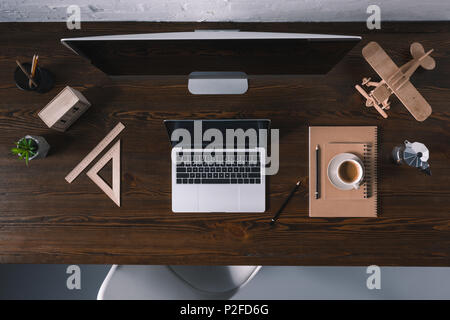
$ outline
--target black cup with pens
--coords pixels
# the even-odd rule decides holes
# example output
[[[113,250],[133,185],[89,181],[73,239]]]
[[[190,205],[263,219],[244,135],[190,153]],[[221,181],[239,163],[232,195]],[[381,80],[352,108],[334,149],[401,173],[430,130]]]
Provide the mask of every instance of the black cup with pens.
[[[21,63],[16,59],[17,67],[14,73],[14,79],[17,87],[22,90],[29,91],[34,91],[40,93],[45,93],[49,91],[53,88],[54,84],[54,78],[51,72],[46,69],[37,66],[38,56],[34,55],[32,63]]]

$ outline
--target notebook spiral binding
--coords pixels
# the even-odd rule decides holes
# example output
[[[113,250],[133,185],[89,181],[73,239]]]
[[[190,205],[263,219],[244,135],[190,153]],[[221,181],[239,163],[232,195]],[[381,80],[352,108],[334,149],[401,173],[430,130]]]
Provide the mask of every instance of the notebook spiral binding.
[[[380,147],[381,143],[379,143],[379,139],[381,139],[381,135],[382,131],[378,132],[378,127],[375,127],[375,133],[374,154],[374,159],[373,163],[374,167],[374,184],[375,188],[374,192],[375,192],[377,196],[376,209],[376,215],[378,216],[381,211],[381,198],[379,192],[378,194],[379,172],[378,173],[380,167],[381,169],[381,158],[379,155],[381,154]]]
[[[365,170],[365,182],[363,188],[364,186],[364,198],[368,198],[372,196],[372,184],[373,174],[371,156],[373,149],[371,145],[367,144],[365,146],[364,144],[364,149],[363,162]]]
[[[365,177],[366,181],[364,184],[364,198],[369,198],[374,196],[377,191],[378,178],[378,161],[377,163],[378,155],[378,144],[377,129],[374,136],[376,136],[374,144],[375,145],[367,144],[364,147],[364,159],[363,161],[366,173]],[[378,213],[378,205],[377,207],[377,215]]]

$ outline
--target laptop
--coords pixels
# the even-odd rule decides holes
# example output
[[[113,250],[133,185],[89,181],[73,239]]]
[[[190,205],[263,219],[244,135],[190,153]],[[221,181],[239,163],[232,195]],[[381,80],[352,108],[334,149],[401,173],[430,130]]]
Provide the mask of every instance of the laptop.
[[[270,120],[264,119],[254,120],[164,120],[172,147],[171,155],[172,177],[172,212],[264,212],[266,205],[266,183],[265,174],[266,142],[270,134]],[[261,134],[266,134],[265,139]]]

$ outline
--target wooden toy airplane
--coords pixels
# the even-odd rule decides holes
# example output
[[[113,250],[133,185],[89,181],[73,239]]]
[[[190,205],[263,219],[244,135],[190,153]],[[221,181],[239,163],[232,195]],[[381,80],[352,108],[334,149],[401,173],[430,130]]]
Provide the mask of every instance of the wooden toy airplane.
[[[398,98],[417,121],[423,121],[430,115],[432,111],[431,107],[409,80],[411,76],[416,70],[420,66],[427,70],[431,70],[435,68],[435,61],[430,55],[433,49],[425,53],[423,46],[416,42],[411,44],[410,51],[413,59],[399,68],[395,64],[382,48],[375,42],[371,42],[363,48],[362,52],[363,56],[380,77],[382,81],[374,82],[369,78],[362,79],[362,85],[375,88],[368,93],[359,85],[354,86],[366,99],[366,106],[375,108],[384,118],[388,117],[385,111],[390,109],[390,104],[389,97],[394,93]]]

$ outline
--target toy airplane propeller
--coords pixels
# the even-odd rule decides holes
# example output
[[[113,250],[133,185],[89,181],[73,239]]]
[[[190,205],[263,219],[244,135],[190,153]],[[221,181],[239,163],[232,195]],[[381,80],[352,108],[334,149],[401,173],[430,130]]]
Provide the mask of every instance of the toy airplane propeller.
[[[411,76],[416,70],[420,66],[427,70],[431,70],[435,68],[435,61],[430,55],[433,50],[425,52],[423,46],[418,42],[411,44],[410,51],[413,59],[399,68],[395,64],[382,48],[375,42],[371,42],[363,48],[362,52],[363,56],[380,77],[382,81],[374,82],[369,78],[364,78],[361,85],[374,88],[368,93],[360,86],[356,84],[356,88],[366,100],[366,106],[375,108],[384,118],[388,117],[385,111],[390,109],[390,104],[389,97],[394,93],[398,98],[417,121],[423,121],[430,115],[432,111],[431,107],[409,80]]]

